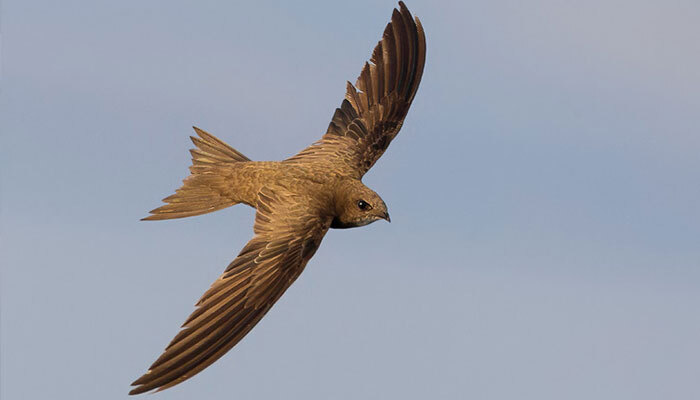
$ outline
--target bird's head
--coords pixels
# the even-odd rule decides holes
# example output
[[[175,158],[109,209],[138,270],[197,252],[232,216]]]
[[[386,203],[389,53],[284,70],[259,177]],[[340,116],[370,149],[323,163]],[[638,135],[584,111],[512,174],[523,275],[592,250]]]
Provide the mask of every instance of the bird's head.
[[[390,218],[387,210],[387,206],[378,194],[364,185],[358,180],[343,182],[340,186],[336,198],[336,215],[332,223],[331,227],[336,228],[347,228],[358,227],[366,225],[381,219],[390,222]]]

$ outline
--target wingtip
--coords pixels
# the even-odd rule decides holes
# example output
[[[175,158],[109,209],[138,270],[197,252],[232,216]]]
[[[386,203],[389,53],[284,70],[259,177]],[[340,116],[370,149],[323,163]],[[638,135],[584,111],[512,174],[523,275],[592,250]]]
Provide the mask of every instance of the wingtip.
[[[137,395],[147,393],[153,389],[145,390],[144,390],[142,386],[138,386],[133,389],[129,391],[128,395],[133,396],[133,395]],[[148,393],[151,394],[156,392],[158,391],[153,391],[155,392]]]
[[[138,378],[129,385],[133,387],[129,392],[128,395],[136,395],[148,392],[154,389],[152,388],[148,388],[146,384],[147,380],[150,370]]]
[[[409,16],[411,15],[410,12],[407,7],[403,1],[399,1],[399,10],[401,14],[408,14]]]
[[[136,381],[130,385],[134,387],[128,392],[128,395],[133,396],[131,395],[136,395],[144,393],[143,389],[142,391],[142,386],[138,384],[136,384]]]
[[[202,129],[196,126],[192,126],[193,130],[195,131],[198,136],[204,139],[207,133]],[[191,138],[193,137],[191,136],[190,136]]]
[[[156,210],[159,210],[157,209],[153,209],[155,210],[150,211],[151,215],[146,216],[140,219],[140,221],[153,221],[161,219],[160,214],[155,213]]]
[[[131,390],[128,393],[128,395],[132,396],[133,395],[137,395],[143,393],[139,391],[138,392],[138,388],[135,388]]]

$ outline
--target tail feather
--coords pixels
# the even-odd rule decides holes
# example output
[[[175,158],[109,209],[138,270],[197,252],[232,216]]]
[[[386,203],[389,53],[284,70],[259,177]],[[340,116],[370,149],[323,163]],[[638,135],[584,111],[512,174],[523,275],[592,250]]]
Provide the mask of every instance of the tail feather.
[[[199,137],[190,137],[192,141],[198,148],[190,150],[193,157],[193,165],[204,164],[209,164],[219,162],[227,162],[236,161],[240,162],[251,161],[250,159],[211,134],[196,127],[193,127]]]
[[[247,157],[214,136],[194,126],[194,129],[199,137],[190,137],[196,148],[191,150],[192,158],[191,175],[184,180],[182,187],[176,190],[176,193],[163,199],[166,204],[151,211],[150,215],[141,220],[159,220],[181,218],[204,214],[225,208],[238,203],[234,198],[232,179],[236,163],[251,161]]]

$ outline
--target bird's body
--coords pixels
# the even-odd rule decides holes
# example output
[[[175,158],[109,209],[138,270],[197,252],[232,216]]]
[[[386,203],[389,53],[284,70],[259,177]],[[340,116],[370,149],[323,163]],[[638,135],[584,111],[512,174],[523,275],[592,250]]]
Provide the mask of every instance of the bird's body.
[[[322,239],[329,229],[359,227],[389,217],[384,201],[360,180],[383,153],[399,131],[419,85],[425,60],[425,38],[419,19],[413,19],[401,1],[400,11],[395,9],[392,18],[371,57],[372,64],[366,63],[355,86],[348,83],[346,98],[336,111],[325,135],[318,141],[294,156],[282,161],[253,161],[207,132],[197,128],[193,142],[191,174],[175,194],[164,199],[166,204],[152,211],[144,220],[162,220],[200,215],[241,203],[257,208],[253,237],[199,301],[195,310],[185,322],[182,329],[144,375],[135,381],[131,395],[156,389],[162,390],[186,380],[210,365],[240,341],[258,322],[299,275],[320,245]]]
[[[235,163],[228,165],[222,165],[216,175],[227,176],[226,182],[227,186],[222,193],[228,193],[232,202],[241,203],[256,207],[259,193],[264,186],[274,191],[286,191],[302,196],[307,195],[313,196],[329,190],[342,178],[338,176],[333,176],[317,170],[310,165],[297,165],[276,161],[251,161],[243,163]],[[315,194],[310,195],[310,191]]]

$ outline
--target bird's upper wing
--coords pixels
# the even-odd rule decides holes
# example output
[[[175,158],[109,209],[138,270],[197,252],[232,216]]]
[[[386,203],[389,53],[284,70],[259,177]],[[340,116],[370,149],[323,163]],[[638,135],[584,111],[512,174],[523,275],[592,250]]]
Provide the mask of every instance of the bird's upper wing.
[[[175,385],[193,376],[217,360],[243,338],[258,322],[299,275],[318,247],[330,224],[312,211],[307,201],[277,194],[265,187],[259,195],[254,229],[255,235],[197,303],[197,307],[184,324],[181,330],[145,374],[133,383],[134,388],[129,394],[137,394],[155,389],[162,390]]]
[[[375,48],[370,59],[371,63],[366,63],[354,87],[349,81],[346,95],[340,107],[337,108],[326,133],[320,140],[286,161],[291,163],[300,162],[313,162],[325,165],[340,174],[360,178],[369,170],[384,152],[391,141],[398,133],[418,88],[423,73],[426,51],[425,34],[418,18],[413,19],[403,2],[399,2],[400,11],[395,9],[390,22],[384,31],[382,39]]]

